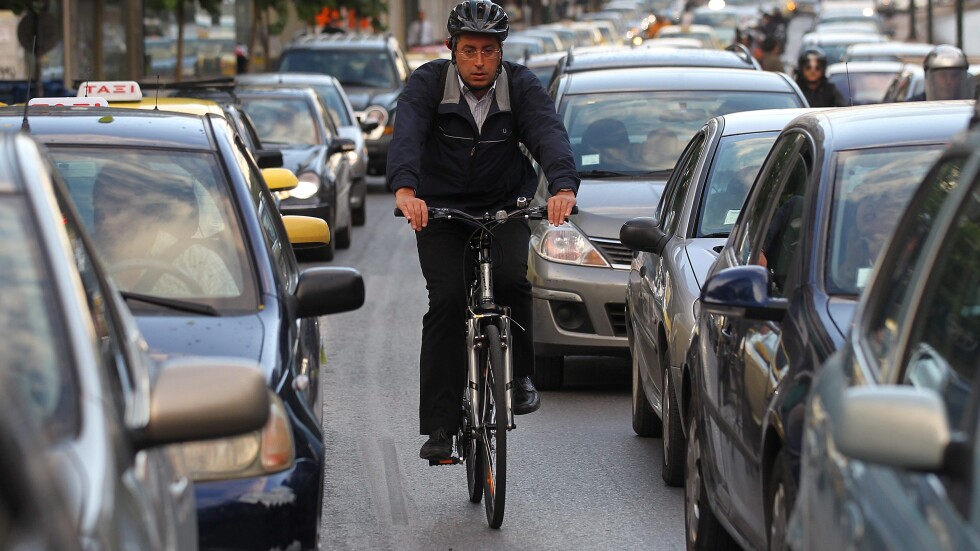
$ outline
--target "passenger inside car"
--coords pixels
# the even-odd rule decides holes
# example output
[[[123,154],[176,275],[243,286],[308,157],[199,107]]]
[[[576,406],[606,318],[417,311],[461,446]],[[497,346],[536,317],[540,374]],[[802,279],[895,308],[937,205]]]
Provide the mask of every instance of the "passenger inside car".
[[[680,139],[677,133],[667,128],[655,128],[648,133],[644,141],[634,147],[634,156],[637,166],[645,167],[651,170],[669,170],[673,168],[683,150],[684,144]]]
[[[238,296],[241,291],[221,255],[209,245],[211,241],[203,236],[198,193],[200,186],[175,174],[157,172],[150,182],[140,168],[120,163],[107,163],[98,171],[92,192],[94,211],[94,236],[118,285],[124,290],[171,297],[203,296],[207,297]]]
[[[618,119],[604,118],[592,122],[586,129],[582,137],[582,143],[581,154],[577,160],[582,170],[630,170],[634,168],[630,154],[630,144],[628,132],[624,123]]]

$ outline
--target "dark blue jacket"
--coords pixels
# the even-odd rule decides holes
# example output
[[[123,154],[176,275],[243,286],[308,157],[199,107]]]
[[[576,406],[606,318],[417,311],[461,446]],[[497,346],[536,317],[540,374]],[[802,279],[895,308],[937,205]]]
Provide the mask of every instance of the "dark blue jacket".
[[[434,60],[423,65],[414,71],[398,102],[395,132],[388,151],[387,170],[388,187],[392,190],[410,186],[431,207],[453,207],[476,214],[513,206],[518,197],[534,197],[538,179],[531,164],[518,146],[522,142],[543,169],[552,194],[563,188],[578,189],[579,180],[566,131],[552,101],[536,76],[524,66],[503,62],[508,67],[497,78],[492,105],[480,133],[460,89],[456,65],[449,65],[443,88],[440,76],[449,60]]]

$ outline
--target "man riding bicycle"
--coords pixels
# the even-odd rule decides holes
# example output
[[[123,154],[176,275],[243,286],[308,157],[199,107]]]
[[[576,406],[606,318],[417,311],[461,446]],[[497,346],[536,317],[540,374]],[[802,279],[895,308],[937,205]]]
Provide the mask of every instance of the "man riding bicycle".
[[[487,0],[465,0],[452,9],[447,24],[452,60],[433,60],[414,71],[398,102],[396,129],[389,149],[387,169],[388,187],[395,192],[396,204],[416,232],[419,259],[429,298],[429,309],[423,318],[421,353],[420,434],[430,436],[419,452],[422,459],[439,460],[452,457],[452,436],[461,427],[463,391],[466,375],[465,323],[467,303],[465,250],[473,229],[450,220],[428,220],[428,207],[448,207],[475,214],[513,208],[519,197],[533,197],[538,177],[519,146],[522,142],[544,171],[552,194],[547,203],[549,223],[561,225],[572,211],[579,182],[567,133],[548,94],[533,73],[523,66],[502,61],[502,47],[509,30],[508,17],[501,7]],[[514,324],[512,349],[514,361],[513,413],[520,415],[538,410],[541,401],[531,379],[534,367],[531,288],[526,276],[530,229],[526,220],[513,220],[493,230],[497,253],[493,269],[494,291],[500,303],[510,307]]]

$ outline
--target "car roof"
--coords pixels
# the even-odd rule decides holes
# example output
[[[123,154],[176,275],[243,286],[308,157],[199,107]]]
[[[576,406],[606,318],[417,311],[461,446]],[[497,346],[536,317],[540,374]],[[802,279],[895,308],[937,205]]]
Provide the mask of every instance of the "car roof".
[[[717,117],[724,121],[723,136],[727,136],[757,132],[780,131],[790,122],[800,115],[821,110],[814,108],[796,108],[792,109],[776,109],[736,112]]]
[[[161,110],[201,116],[209,113],[225,117],[224,109],[215,101],[208,99],[180,97],[158,97],[144,96],[141,100],[132,102],[122,101],[109,102],[109,106],[116,108],[147,110]]]
[[[795,119],[789,126],[807,128],[812,135],[823,135],[826,148],[836,151],[884,146],[897,144],[932,143],[947,142],[954,135],[967,128],[968,121],[974,110],[971,99],[939,102],[910,102],[868,105],[831,109],[805,114]]]
[[[898,55],[919,55],[926,56],[935,46],[931,44],[921,43],[912,43],[890,40],[884,42],[855,44],[847,49],[849,54],[876,54],[895,53]]]
[[[813,45],[836,44],[871,42],[883,42],[887,40],[883,35],[867,33],[845,32],[822,32],[818,33],[809,33],[803,36],[801,43],[808,46]]]
[[[658,33],[662,33],[673,34],[678,33],[682,34],[689,33],[709,33],[714,34],[714,28],[710,26],[701,24],[692,24],[688,25],[669,25],[659,29]]]
[[[562,79],[569,79],[569,84],[565,93],[572,94],[617,91],[683,90],[710,90],[775,92],[796,93],[786,76],[779,73],[764,71],[748,71],[741,69],[690,67],[646,67],[642,68],[608,69],[597,70],[568,75],[564,75]]]
[[[347,49],[354,50],[387,48],[389,40],[394,40],[388,35],[353,33],[310,33],[299,36],[284,49],[283,53],[291,49]]]
[[[900,73],[906,64],[898,61],[851,61],[846,63],[841,62],[832,64],[827,67],[826,72],[827,76],[841,73]]]
[[[267,72],[269,73],[249,73],[235,76],[236,82],[243,84],[328,84],[340,87],[339,81],[334,76],[322,73],[275,72],[277,73]]]
[[[564,68],[565,73],[573,73],[598,69],[628,67],[673,66],[696,67],[723,67],[754,70],[755,68],[751,63],[732,52],[719,50],[672,48],[622,48],[617,50],[577,54],[571,54]]]
[[[153,147],[212,150],[213,146],[207,130],[209,116],[205,117],[166,111],[142,110],[119,108],[59,108],[33,107],[29,111],[30,134],[44,137],[46,143],[109,145],[129,144]],[[23,118],[23,109],[18,107],[0,108],[0,130],[19,129]]]

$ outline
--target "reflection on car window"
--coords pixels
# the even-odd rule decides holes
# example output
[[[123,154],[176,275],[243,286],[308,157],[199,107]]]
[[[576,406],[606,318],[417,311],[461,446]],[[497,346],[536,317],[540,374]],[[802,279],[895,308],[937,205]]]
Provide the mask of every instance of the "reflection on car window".
[[[333,86],[319,86],[318,91],[325,100],[326,104],[326,109],[334,121],[335,126],[350,126],[354,125],[346,106],[338,90]]]
[[[762,109],[800,107],[799,100],[792,94],[761,92],[741,92],[663,91],[659,92],[632,92],[568,96],[562,103],[560,113],[568,132],[577,168],[581,172],[597,170],[641,174],[672,169],[688,141],[700,128],[708,118],[733,112]]]
[[[977,253],[980,249],[980,192],[975,185],[971,193],[967,194],[934,262],[932,273],[919,302],[920,306],[914,317],[909,339],[909,356],[906,361],[905,382],[935,390],[944,398],[951,427],[967,431],[970,389],[980,367],[980,257]]]
[[[112,276],[121,290],[172,298],[190,299],[213,306],[220,311],[239,310],[253,311],[257,304],[254,278],[248,269],[243,238],[222,172],[213,154],[140,149],[114,150],[110,149],[54,148],[52,153],[80,214]]]
[[[386,50],[381,49],[367,50],[352,50],[348,49],[330,50],[321,49],[315,50],[294,49],[283,53],[280,68],[280,72],[311,72],[327,74],[335,77],[346,87],[363,87],[393,89],[397,86],[393,64]]]
[[[4,340],[4,352],[0,357],[0,385],[16,393],[29,410],[28,414],[56,441],[77,433],[79,421],[78,389],[71,366],[73,362],[65,360],[66,340],[54,300],[54,285],[43,268],[35,236],[28,217],[29,207],[20,200],[6,199],[0,203],[0,293],[3,303],[0,313],[0,332]]]
[[[779,132],[771,132],[762,134],[747,134],[722,138],[714,155],[708,178],[701,200],[696,236],[728,234],[732,229],[759,170]]]
[[[682,215],[683,206],[687,196],[687,192],[694,178],[696,170],[707,142],[703,134],[698,134],[695,138],[683,170],[679,175],[667,205],[661,225],[666,235],[673,235],[676,231],[678,223]]]
[[[792,262],[799,250],[803,227],[804,199],[809,173],[809,161],[798,153],[793,155],[792,163],[788,168],[789,176],[779,197],[775,203],[776,207],[766,229],[757,260],[758,264],[768,268],[771,280],[773,296],[784,297],[789,289],[788,278],[791,272]]]
[[[826,281],[828,291],[833,294],[857,295],[865,286],[873,265],[884,244],[926,172],[941,152],[941,146],[893,147],[839,152],[837,156],[836,178],[831,218]]]
[[[907,319],[911,296],[908,288],[917,280],[916,276],[922,269],[924,244],[936,220],[937,215],[947,197],[956,188],[966,156],[956,156],[944,160],[932,170],[921,185],[917,201],[910,203],[909,223],[896,229],[894,241],[903,245],[889,271],[880,275],[881,284],[876,284],[878,300],[868,305],[868,310],[864,317],[865,325],[861,332],[863,344],[876,359],[879,367],[886,379],[894,380],[886,373],[894,368],[895,360],[893,354],[902,326],[901,320]]]
[[[262,143],[269,143],[301,146],[318,145],[320,141],[314,118],[305,99],[300,97],[291,98],[277,97],[246,97],[241,99],[243,108],[249,115],[253,122]]]

